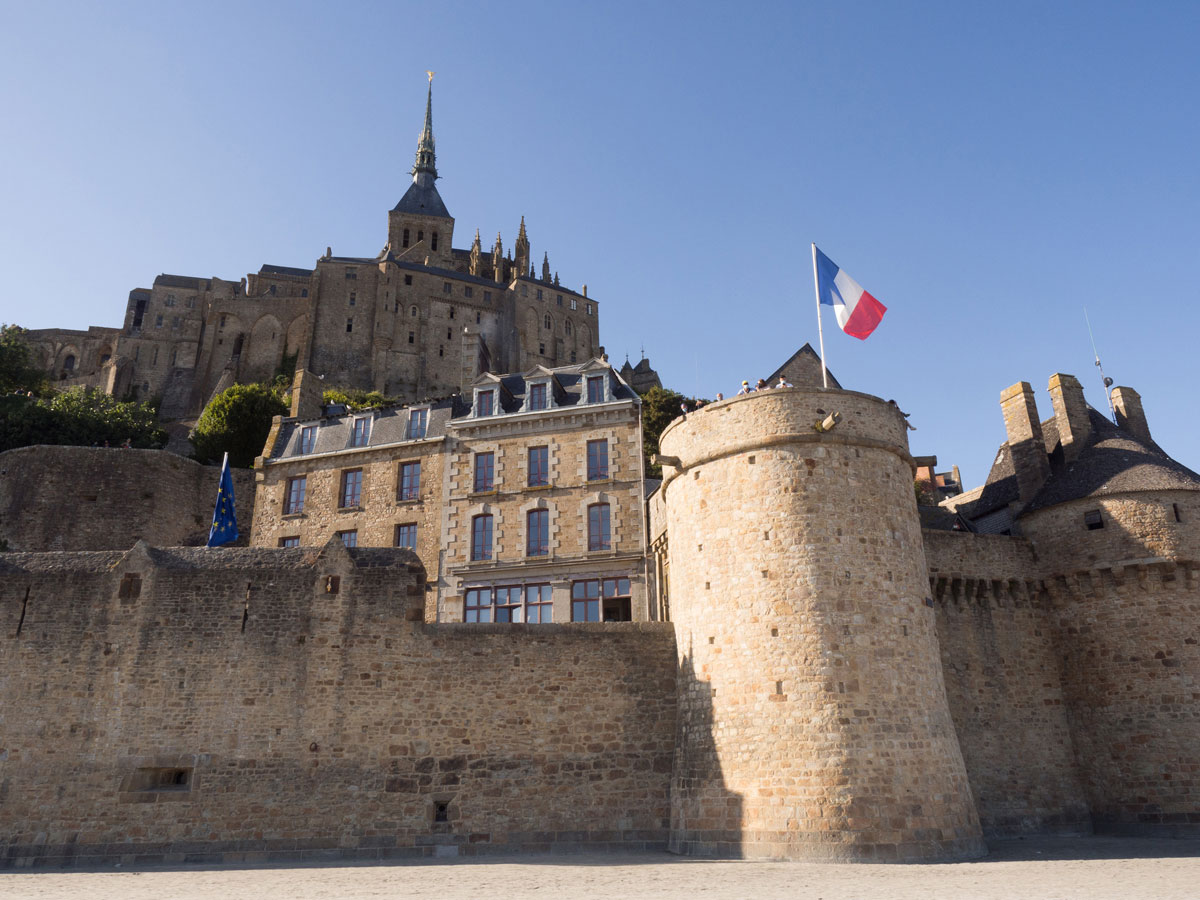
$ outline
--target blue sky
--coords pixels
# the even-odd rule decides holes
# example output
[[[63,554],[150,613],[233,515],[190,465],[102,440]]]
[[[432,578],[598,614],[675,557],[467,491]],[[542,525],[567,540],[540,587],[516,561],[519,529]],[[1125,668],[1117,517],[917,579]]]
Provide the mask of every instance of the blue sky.
[[[1086,305],[1107,374],[1142,393],[1153,434],[1170,454],[1200,469],[1195,338],[1200,332],[1198,256],[1200,5],[1192,3],[528,3],[154,3],[8,4],[0,40],[0,88],[5,120],[0,149],[0,319],[32,327],[120,325],[127,293],[163,272],[236,279],[266,263],[308,266],[330,245],[340,255],[374,255],[386,240],[386,213],[407,186],[423,110],[426,69],[433,69],[440,191],[456,221],[456,246],[467,246],[477,226],[488,244],[500,229],[509,248],[524,214],[536,260],[545,252],[567,286],[586,284],[601,306],[601,338],[615,363],[645,351],[669,387],[706,398],[770,372],[816,332],[809,241],[813,241],[891,309],[866,343],[845,336],[826,318],[826,356],[844,386],[895,399],[912,414],[911,450],[960,465],[968,487],[980,483],[1004,434],[997,396],[1016,380],[1034,384],[1043,418],[1052,412],[1045,384],[1054,371],[1076,374],[1097,409],[1106,406],[1083,318]]]

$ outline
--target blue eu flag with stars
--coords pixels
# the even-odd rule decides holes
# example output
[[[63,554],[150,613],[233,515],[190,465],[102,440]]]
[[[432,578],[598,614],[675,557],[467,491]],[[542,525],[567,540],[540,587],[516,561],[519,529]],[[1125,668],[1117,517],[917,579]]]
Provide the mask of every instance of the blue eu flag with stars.
[[[228,453],[225,453],[215,510],[207,544],[210,549],[235,540],[239,537],[235,511],[234,487],[228,459]]]

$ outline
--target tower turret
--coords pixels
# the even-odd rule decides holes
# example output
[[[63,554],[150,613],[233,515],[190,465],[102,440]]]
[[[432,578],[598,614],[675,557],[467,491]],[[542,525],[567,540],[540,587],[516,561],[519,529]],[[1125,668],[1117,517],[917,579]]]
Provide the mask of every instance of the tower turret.
[[[516,240],[514,262],[517,273],[522,276],[529,272],[531,267],[530,254],[530,244],[527,236],[524,218],[522,215],[518,236]]]
[[[480,276],[481,257],[482,259],[480,234],[477,227],[471,250],[469,262],[469,273],[473,276]]]
[[[498,231],[492,252],[492,256],[493,276],[497,282],[502,282],[506,281],[505,272],[505,260],[501,235]]]
[[[410,253],[410,258],[421,261],[430,256],[435,265],[448,265],[450,261],[454,220],[450,215],[435,185],[437,178],[435,144],[432,127],[432,72],[428,72],[429,83],[424,124],[419,136],[412,175],[412,183],[399,202],[389,213],[389,244],[392,251],[400,257]]]

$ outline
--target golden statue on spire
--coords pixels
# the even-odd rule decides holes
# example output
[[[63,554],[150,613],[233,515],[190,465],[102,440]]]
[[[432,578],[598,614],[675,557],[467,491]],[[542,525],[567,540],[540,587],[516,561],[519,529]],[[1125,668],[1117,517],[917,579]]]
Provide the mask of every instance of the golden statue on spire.
[[[426,70],[427,72],[428,78],[430,83],[431,83],[435,73],[434,71]]]

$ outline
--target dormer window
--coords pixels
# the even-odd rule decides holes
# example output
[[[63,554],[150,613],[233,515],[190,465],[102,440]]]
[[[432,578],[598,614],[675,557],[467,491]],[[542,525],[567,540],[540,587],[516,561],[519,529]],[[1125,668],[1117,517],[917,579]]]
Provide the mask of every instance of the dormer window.
[[[543,410],[547,408],[547,385],[543,383],[534,384],[529,386],[528,409],[532,411]]]
[[[603,375],[596,376],[588,376],[586,380],[587,386],[587,403],[601,403],[605,401],[605,379]]]
[[[307,426],[302,429],[301,434],[299,448],[300,454],[308,454],[313,452],[317,436],[317,426]]]
[[[371,419],[363,417],[354,420],[353,424],[350,447],[361,447],[366,446],[369,440],[370,428]]]
[[[411,440],[422,439],[426,436],[427,427],[428,409],[415,409],[410,411],[407,430],[407,438]]]
[[[493,415],[495,410],[495,390],[484,390],[478,391],[476,397],[476,416],[481,417]]]

